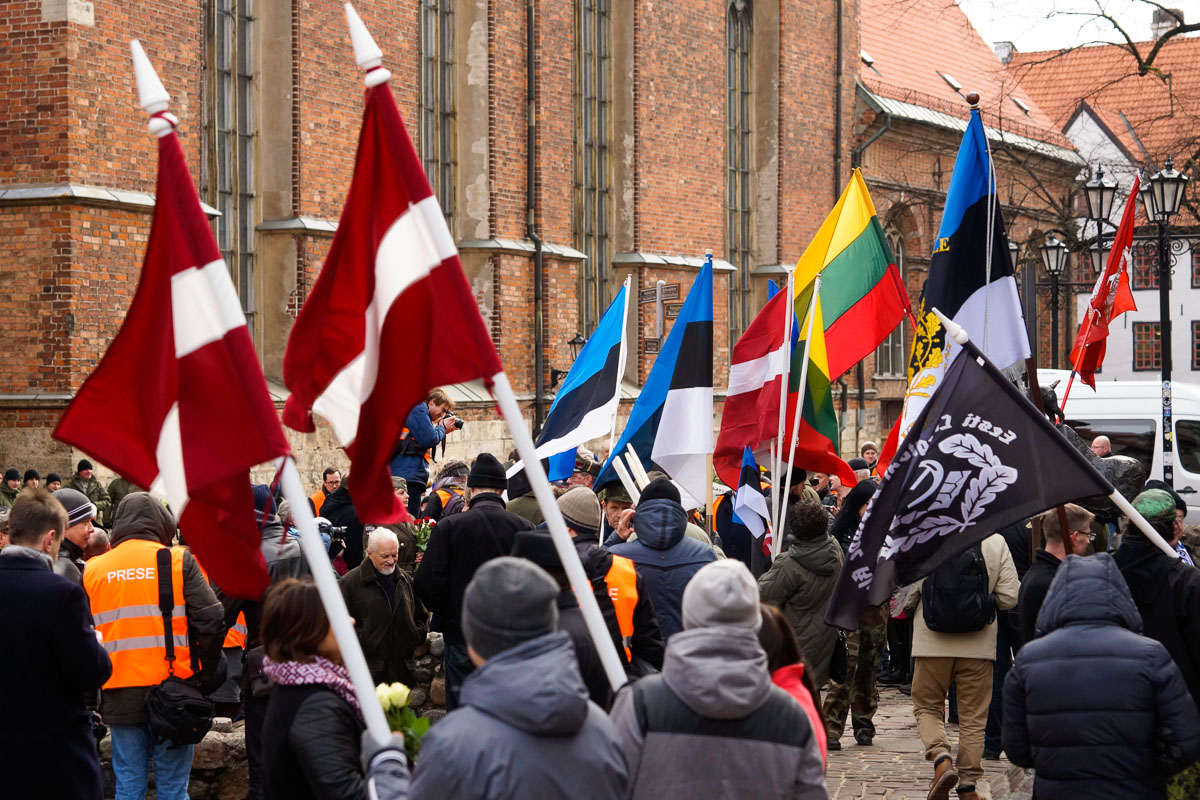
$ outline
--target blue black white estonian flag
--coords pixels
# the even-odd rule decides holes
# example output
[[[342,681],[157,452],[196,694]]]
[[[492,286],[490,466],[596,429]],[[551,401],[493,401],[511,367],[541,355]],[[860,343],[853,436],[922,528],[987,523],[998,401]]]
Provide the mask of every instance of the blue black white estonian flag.
[[[646,471],[656,465],[669,475],[690,497],[683,501],[699,506],[707,495],[706,483],[712,483],[707,460],[713,449],[713,272],[710,258],[698,275],[657,357],[620,439],[595,483],[598,487],[619,480],[611,463],[615,454],[625,454],[628,444],[632,443]]]
[[[744,450],[742,467],[739,479],[739,484],[735,493],[733,510],[736,517],[756,538],[761,538],[766,530],[766,520],[769,513],[766,500],[761,487],[760,473],[751,448],[747,446]]]
[[[570,369],[557,394],[536,443],[537,454],[546,462],[548,478],[552,481],[563,480],[571,476],[574,469],[577,448],[588,441],[611,435],[620,398],[621,383],[625,368],[627,351],[625,335],[629,293],[627,281],[610,305]],[[522,482],[523,463],[519,462],[509,470],[509,480]],[[510,486],[510,497],[524,493],[515,486]]]

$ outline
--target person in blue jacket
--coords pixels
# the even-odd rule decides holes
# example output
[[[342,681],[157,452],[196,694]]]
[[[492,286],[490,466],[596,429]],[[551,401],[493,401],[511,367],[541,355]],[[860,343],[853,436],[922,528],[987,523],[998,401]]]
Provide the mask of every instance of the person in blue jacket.
[[[409,494],[408,511],[414,518],[419,516],[423,496],[429,480],[428,463],[431,459],[430,450],[443,441],[449,432],[461,428],[463,424],[452,414],[453,402],[442,388],[435,388],[429,394],[426,400],[414,406],[407,415],[405,427],[401,431],[390,465],[391,476],[405,477]]]

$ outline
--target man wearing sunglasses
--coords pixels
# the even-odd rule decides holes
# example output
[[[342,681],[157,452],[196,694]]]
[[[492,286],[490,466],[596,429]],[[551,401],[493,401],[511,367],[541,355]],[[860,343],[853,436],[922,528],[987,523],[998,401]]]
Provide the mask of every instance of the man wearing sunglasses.
[[[1057,509],[1050,509],[1040,516],[1043,543],[1043,547],[1036,551],[1033,563],[1021,583],[1017,611],[1021,634],[1021,642],[1026,643],[1035,638],[1037,617],[1050,586],[1059,567],[1068,554],[1084,555],[1095,534],[1089,531],[1093,515],[1078,505],[1068,503],[1064,508],[1069,531],[1068,538],[1071,550],[1067,552],[1060,531]]]

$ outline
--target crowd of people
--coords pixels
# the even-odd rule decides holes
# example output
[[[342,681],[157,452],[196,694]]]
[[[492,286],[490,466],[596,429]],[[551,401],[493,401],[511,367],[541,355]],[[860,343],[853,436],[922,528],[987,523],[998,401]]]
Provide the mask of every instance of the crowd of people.
[[[194,745],[183,711],[200,702],[244,719],[251,798],[761,797],[825,799],[827,752],[841,749],[848,717],[855,747],[872,747],[880,684],[894,684],[909,695],[929,770],[928,798],[977,800],[985,760],[1002,757],[1034,770],[1037,797],[1200,797],[1200,575],[1188,561],[1168,557],[1131,524],[1106,524],[1074,504],[996,532],[861,615],[856,631],[826,625],[826,608],[877,480],[872,442],[851,463],[859,483],[845,488],[832,476],[793,471],[779,555],[772,555],[734,513],[732,491],[717,498],[711,528],[666,475],[652,472],[635,505],[622,483],[594,486],[600,461],[581,451],[572,476],[555,489],[557,502],[627,679],[614,691],[571,584],[533,496],[511,496],[507,465],[488,452],[466,462],[434,462],[433,452],[460,423],[446,394],[437,390],[412,410],[391,464],[393,489],[412,519],[378,527],[359,519],[344,471],[329,466],[308,501],[319,520],[330,563],[310,564],[302,557],[290,509],[266,484],[252,487],[270,586],[259,599],[231,597],[210,583],[161,501],[120,479],[104,487],[84,459],[67,483],[10,468],[0,498],[0,636],[15,651],[0,663],[0,678],[13,688],[0,731],[0,767],[13,797],[100,798],[103,790],[96,743],[109,735],[118,800],[145,797],[151,774],[159,800],[186,799]],[[364,717],[312,577],[312,570],[334,571],[374,681],[413,683],[413,658],[432,630],[441,633],[446,716],[426,734],[416,764],[408,764],[402,736],[381,746],[365,734]],[[1133,504],[1165,540],[1178,545],[1187,506],[1169,487],[1150,485]],[[762,491],[776,491],[764,472]]]

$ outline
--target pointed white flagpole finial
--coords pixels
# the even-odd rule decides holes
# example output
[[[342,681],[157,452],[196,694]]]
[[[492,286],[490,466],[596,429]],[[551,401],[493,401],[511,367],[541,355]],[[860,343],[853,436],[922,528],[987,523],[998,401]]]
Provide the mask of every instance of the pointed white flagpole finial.
[[[962,327],[946,316],[939,310],[935,307],[932,310],[942,323],[946,331],[948,337],[960,345],[965,344],[969,339],[968,335]]]
[[[174,130],[178,123],[178,119],[167,111],[170,97],[139,41],[134,39],[130,43],[136,81],[138,86],[140,106],[152,117],[148,125],[150,132],[161,138]]]
[[[357,64],[367,71],[363,81],[367,87],[374,87],[390,80],[391,73],[381,66],[383,54],[362,20],[350,2],[345,2],[345,10],[350,34]]]

